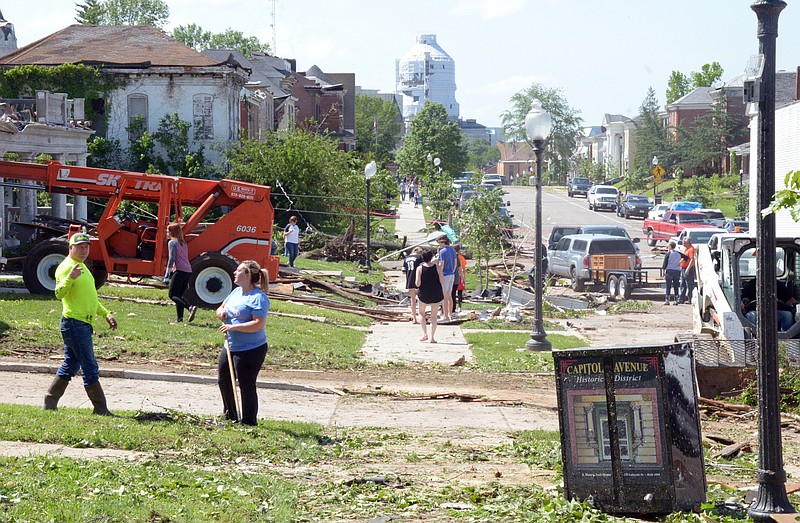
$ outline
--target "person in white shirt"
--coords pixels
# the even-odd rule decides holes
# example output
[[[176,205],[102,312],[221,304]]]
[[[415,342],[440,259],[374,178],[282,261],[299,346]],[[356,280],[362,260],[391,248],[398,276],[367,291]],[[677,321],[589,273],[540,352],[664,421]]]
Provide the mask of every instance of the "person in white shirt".
[[[284,231],[285,248],[289,261],[289,266],[294,268],[294,262],[299,253],[299,228],[297,224],[297,216],[291,216],[287,225]]]

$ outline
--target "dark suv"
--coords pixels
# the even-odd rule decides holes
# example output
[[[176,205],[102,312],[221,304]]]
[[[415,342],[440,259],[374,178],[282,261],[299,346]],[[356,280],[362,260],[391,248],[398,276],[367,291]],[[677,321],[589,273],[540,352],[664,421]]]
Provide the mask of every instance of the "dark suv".
[[[621,200],[617,208],[617,215],[628,219],[632,216],[639,216],[645,219],[651,207],[650,199],[647,196],[639,194],[628,194]]]
[[[592,185],[591,181],[587,178],[579,177],[573,177],[568,183],[568,196],[573,197],[576,195],[580,195],[587,196],[588,191]]]
[[[547,241],[546,245],[547,249],[553,249],[560,239],[564,236],[576,234],[578,232],[579,226],[575,225],[555,225],[552,229]]]

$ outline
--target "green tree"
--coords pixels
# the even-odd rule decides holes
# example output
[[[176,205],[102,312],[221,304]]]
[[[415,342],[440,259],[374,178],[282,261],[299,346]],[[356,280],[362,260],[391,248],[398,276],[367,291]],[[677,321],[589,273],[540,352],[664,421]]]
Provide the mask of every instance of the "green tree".
[[[639,108],[639,116],[635,121],[635,137],[636,149],[634,153],[633,169],[639,171],[638,176],[648,176],[652,179],[650,172],[653,157],[657,157],[661,166],[669,173],[675,162],[675,150],[671,133],[663,124],[658,112],[659,106],[653,89],[649,88],[646,97]]]
[[[544,110],[548,112],[552,119],[552,129],[545,148],[544,161],[550,165],[550,169],[564,184],[570,167],[569,162],[580,134],[582,121],[579,115],[579,111],[572,108],[559,90],[546,88],[542,84],[534,83],[529,87],[513,95],[510,100],[512,108],[501,114],[501,120],[504,135],[509,142],[522,142],[527,141],[524,121],[534,99],[539,99],[542,103]]]
[[[201,27],[195,24],[190,24],[186,26],[179,26],[173,29],[171,37],[176,40],[200,52],[210,48],[209,44],[211,39],[212,33],[208,31],[204,31]]]
[[[232,49],[236,50],[246,57],[252,56],[254,52],[260,52],[268,55],[270,52],[270,48],[269,44],[260,42],[257,38],[253,36],[245,37],[241,31],[228,28],[222,33],[216,33],[211,35],[209,47],[213,49]]]
[[[76,21],[81,24],[86,25],[99,25],[104,21],[105,11],[101,0],[87,0],[82,4],[76,4]]]
[[[179,176],[192,177],[206,177],[212,173],[207,172],[208,168],[204,152],[205,146],[201,145],[197,151],[191,151],[189,143],[189,133],[192,126],[179,118],[177,112],[165,116],[160,120],[158,130],[154,133],[154,137],[161,150],[166,154],[166,158],[160,157],[156,159],[155,165],[161,173]]]
[[[164,0],[103,0],[103,14],[102,23],[108,25],[149,25],[161,29],[167,22],[169,15],[169,8]]]
[[[483,167],[496,164],[500,159],[500,154],[499,149],[495,146],[493,146],[486,140],[474,138],[467,140],[466,146],[468,170],[478,173],[480,173]]]
[[[230,167],[227,177],[271,186],[273,203],[276,208],[288,209],[290,213],[299,214],[302,220],[342,226],[349,217],[348,209],[359,208],[365,200],[366,187],[363,170],[365,164],[361,158],[352,157],[338,148],[338,141],[301,130],[286,133],[270,133],[261,140],[244,140],[224,153]],[[385,189],[373,178],[373,194],[381,194]],[[376,198],[376,205],[380,205],[380,200]]]
[[[488,262],[492,253],[502,249],[503,228],[504,224],[499,217],[499,210],[500,202],[496,190],[487,190],[479,187],[478,192],[467,200],[464,208],[461,212],[459,218],[462,234],[462,241],[471,247],[478,264],[479,272],[479,281],[482,288],[488,288],[488,270],[484,272],[484,262]]]
[[[399,141],[403,126],[402,117],[398,107],[394,102],[377,97],[361,94],[357,94],[355,99],[356,123],[355,131],[356,135],[357,151],[368,154],[374,154],[380,163],[388,160],[396,145]]]
[[[444,105],[432,102],[426,102],[422,109],[412,120],[410,128],[404,139],[403,147],[398,151],[396,158],[401,176],[418,177],[426,184],[442,176],[452,177],[452,173],[460,173],[465,170],[466,162],[466,151],[462,143],[462,135],[456,123],[448,120]],[[429,154],[440,159],[441,173],[436,170],[431,162],[426,159]]]
[[[692,72],[691,75],[692,84],[694,88],[703,87],[710,87],[716,82],[720,80],[724,72],[724,70],[718,62],[714,61],[714,62],[702,66],[700,71]]]
[[[728,154],[728,148],[735,136],[741,134],[743,126],[741,122],[731,116],[726,107],[726,99],[721,95],[713,102],[709,111],[704,115],[695,119],[691,127],[684,129],[679,129],[679,138],[677,145],[681,159],[680,164],[685,169],[693,169],[699,174],[722,173],[725,158]]]
[[[173,29],[171,36],[185,45],[201,52],[208,49],[228,49],[235,50],[247,57],[251,57],[256,52],[270,54],[269,44],[260,42],[255,36],[247,37],[240,31],[229,28],[222,33],[212,33],[195,24],[190,24],[186,26],[179,26]]]
[[[666,93],[666,104],[670,104],[689,93],[691,90],[691,80],[678,70],[673,70],[668,81],[668,87]]]

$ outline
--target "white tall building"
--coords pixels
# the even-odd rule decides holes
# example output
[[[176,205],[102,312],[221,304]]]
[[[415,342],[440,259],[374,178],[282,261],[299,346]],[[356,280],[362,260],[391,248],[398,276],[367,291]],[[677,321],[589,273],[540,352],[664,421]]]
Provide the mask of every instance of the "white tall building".
[[[411,120],[421,109],[426,101],[437,102],[445,107],[449,120],[457,121],[459,116],[459,105],[455,98],[456,85],[455,78],[455,61],[437,44],[436,35],[424,34],[417,37],[415,45],[401,58],[396,63],[396,92],[402,105],[403,119],[407,130]]]
[[[17,41],[13,24],[7,21],[3,16],[0,10],[0,56],[5,55],[17,50]]]

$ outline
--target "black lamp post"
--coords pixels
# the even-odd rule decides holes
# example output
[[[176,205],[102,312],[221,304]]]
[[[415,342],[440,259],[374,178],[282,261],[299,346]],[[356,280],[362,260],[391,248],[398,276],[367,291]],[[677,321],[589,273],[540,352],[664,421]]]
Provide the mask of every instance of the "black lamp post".
[[[525,119],[525,125],[527,138],[532,144],[533,151],[536,156],[536,188],[535,241],[534,262],[536,270],[534,279],[535,307],[535,316],[534,325],[529,338],[526,343],[525,348],[529,350],[544,351],[552,351],[552,346],[546,335],[544,328],[542,314],[543,285],[542,262],[542,167],[544,148],[544,142],[550,134],[552,123],[550,115],[543,108],[540,100],[534,99],[531,104],[531,108]]]
[[[377,173],[377,166],[375,161],[372,161],[365,166],[366,187],[366,266],[368,271],[371,271],[371,257],[370,234],[370,221],[371,216],[370,203],[370,188],[371,178]]]
[[[758,153],[756,174],[757,184],[756,232],[757,236],[757,320],[759,427],[759,455],[760,465],[757,475],[759,486],[757,496],[747,512],[757,522],[770,522],[772,513],[795,513],[785,490],[786,474],[783,467],[780,419],[778,347],[777,333],[776,288],[775,214],[761,215],[761,211],[771,204],[775,186],[775,71],[778,18],[786,3],[781,0],[758,0],[751,5],[758,18],[759,51],[763,62],[763,71],[760,79],[755,79],[756,90],[751,101],[758,104],[758,121],[757,144]]]

